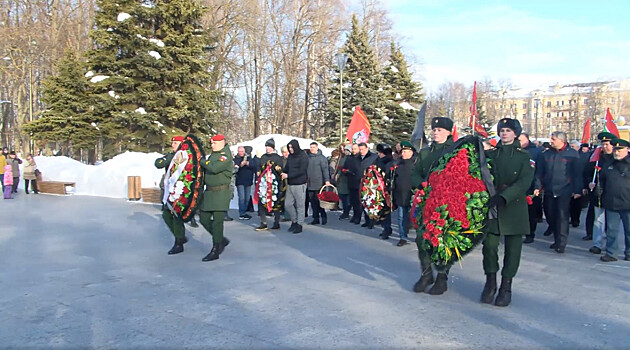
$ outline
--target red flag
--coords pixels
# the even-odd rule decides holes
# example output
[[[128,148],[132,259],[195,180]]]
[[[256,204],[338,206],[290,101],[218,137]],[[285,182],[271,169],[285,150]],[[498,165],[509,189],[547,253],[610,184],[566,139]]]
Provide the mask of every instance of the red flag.
[[[618,137],[619,139],[620,135],[615,123],[614,123],[612,115],[609,108],[607,108],[606,117],[606,125],[605,127],[607,131],[613,134],[617,137]]]
[[[477,108],[477,103],[476,82],[475,80],[473,89],[472,100],[472,106],[470,107],[470,111],[471,115],[469,119],[469,127],[473,128],[473,133],[479,134],[487,138],[488,135],[485,129],[477,120],[478,115]]]
[[[591,131],[590,128],[590,118],[588,118],[585,123],[583,131],[583,134],[581,142],[583,144],[589,143]]]
[[[595,149],[590,158],[589,162],[595,162],[599,161],[602,150],[601,146],[600,146]]]
[[[370,124],[365,114],[358,105],[356,107],[352,119],[347,132],[346,139],[352,143],[358,143],[367,142],[369,138],[371,129]]]
[[[453,125],[452,138],[453,141],[457,141],[459,137],[458,134],[456,125]]]

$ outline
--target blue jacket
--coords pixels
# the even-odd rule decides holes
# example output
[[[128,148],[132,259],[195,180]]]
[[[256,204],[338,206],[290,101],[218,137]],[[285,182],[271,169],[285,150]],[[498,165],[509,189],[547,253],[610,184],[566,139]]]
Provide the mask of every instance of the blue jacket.
[[[573,194],[582,194],[583,183],[582,170],[579,169],[580,163],[580,159],[577,151],[565,144],[564,149],[558,150],[551,148],[541,154],[536,171],[546,195],[559,196],[569,196]]]

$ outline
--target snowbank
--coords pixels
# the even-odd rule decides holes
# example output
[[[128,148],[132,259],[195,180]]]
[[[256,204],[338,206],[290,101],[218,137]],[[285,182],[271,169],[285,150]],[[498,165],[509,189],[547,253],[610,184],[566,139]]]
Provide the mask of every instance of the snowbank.
[[[268,139],[273,138],[275,142],[276,148],[279,154],[281,154],[280,149],[281,151],[282,146],[286,146],[292,139],[296,139],[302,149],[309,149],[311,144],[314,140],[279,134],[269,134],[265,135],[262,135],[252,140],[242,142],[230,147],[233,154],[237,153],[238,146],[252,146],[254,155],[259,150],[265,150],[265,143]],[[330,156],[333,149],[325,147],[325,146],[318,142],[319,148],[326,157]]]
[[[162,155],[155,153],[125,152],[99,165],[87,165],[66,157],[52,157],[38,156],[34,158],[41,173],[44,181],[70,181],[76,183],[76,195],[87,195],[117,198],[127,198],[127,176],[141,176],[141,187],[157,187],[164,170],[154,168],[154,161]],[[22,180],[19,187],[24,188]],[[23,174],[23,168],[20,173]]]

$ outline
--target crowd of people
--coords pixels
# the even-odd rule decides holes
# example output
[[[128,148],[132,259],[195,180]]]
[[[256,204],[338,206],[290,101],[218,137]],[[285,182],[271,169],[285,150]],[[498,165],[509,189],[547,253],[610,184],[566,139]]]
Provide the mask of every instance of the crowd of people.
[[[554,243],[549,247],[559,254],[565,253],[570,225],[578,227],[582,209],[587,207],[585,240],[594,240],[590,253],[602,254],[601,260],[607,262],[617,260],[619,224],[624,224],[625,242],[625,260],[630,260],[630,178],[630,160],[627,156],[630,143],[606,132],[598,134],[598,148],[568,140],[564,132],[553,132],[548,143],[537,145],[524,133],[518,120],[506,118],[498,123],[499,143],[484,142],[485,154],[491,166],[495,194],[487,203],[488,208],[496,208],[496,217],[488,218],[484,230],[483,265],[487,280],[481,295],[481,302],[504,306],[510,305],[512,280],[518,271],[523,243],[534,243],[537,225],[545,219],[548,226],[543,235],[553,237]],[[378,223],[382,228],[379,237],[387,241],[393,234],[392,224],[398,225],[398,247],[409,243],[411,197],[428,177],[440,158],[455,143],[452,137],[453,121],[439,116],[431,121],[431,142],[418,150],[407,140],[394,145],[378,144],[373,152],[365,143],[339,145],[327,160],[315,141],[305,151],[295,139],[277,151],[274,139],[265,142],[265,150],[254,155],[254,150],[239,146],[236,156],[230,157],[228,177],[237,188],[239,220],[250,220],[257,182],[267,167],[278,172],[278,193],[273,206],[259,205],[257,210],[260,221],[256,231],[278,230],[282,221],[292,222],[287,231],[297,234],[302,232],[310,210],[310,225],[328,225],[328,216],[318,197],[321,190],[335,187],[339,196],[339,218],[372,230]],[[360,190],[365,172],[372,164],[382,170],[392,199],[390,211],[378,220],[368,215],[361,202]],[[412,290],[437,295],[447,292],[449,267],[432,265],[428,252],[421,246],[422,234],[417,234],[416,243],[418,247],[421,274]],[[214,248],[204,261],[215,260],[229,242],[222,235],[222,218],[218,219],[221,227],[209,225],[210,217],[217,217],[219,211],[227,212],[229,199],[225,204],[215,208],[211,215],[204,214],[204,204],[200,209],[201,222],[213,235]],[[177,240],[169,254],[181,253],[185,240],[183,221],[174,226],[177,219],[165,209],[164,218]],[[500,271],[498,247],[502,235],[506,241],[499,289],[496,274]],[[222,157],[230,154],[223,137],[219,135],[222,143],[216,147],[222,151]],[[164,168],[170,160],[168,155],[156,161],[156,166]],[[206,181],[206,190],[217,190]],[[173,152],[180,145],[174,137]],[[212,194],[204,197],[204,202],[213,200]],[[207,170],[206,177],[218,175]],[[273,224],[268,226],[268,216],[273,218]]]
[[[4,199],[13,199],[13,195],[19,193],[17,191],[20,179],[20,169],[19,167],[23,162],[17,155],[15,151],[9,151],[8,147],[4,147],[0,156],[0,188],[2,188],[3,196]],[[34,194],[39,193],[37,185],[37,174],[39,171],[32,155],[28,154],[26,160],[23,170],[24,188],[26,194],[29,194],[29,184]]]

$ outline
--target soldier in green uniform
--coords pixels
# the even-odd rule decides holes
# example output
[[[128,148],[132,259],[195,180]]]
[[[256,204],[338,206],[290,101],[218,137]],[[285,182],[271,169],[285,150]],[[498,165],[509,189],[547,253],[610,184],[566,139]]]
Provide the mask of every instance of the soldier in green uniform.
[[[421,183],[427,179],[432,168],[436,166],[439,159],[453,144],[452,136],[453,122],[451,119],[443,117],[437,117],[432,119],[431,123],[432,133],[432,142],[430,147],[421,150],[416,159],[411,179],[412,188],[416,189],[421,187]],[[421,271],[421,277],[416,283],[413,288],[414,292],[420,293],[425,291],[429,284],[433,284],[428,293],[432,295],[439,295],[444,293],[447,289],[448,275],[449,269],[438,270],[438,273],[434,283],[433,271],[429,253],[422,248],[422,234],[417,234],[416,242],[420,261]]]
[[[505,238],[504,264],[501,271],[502,279],[498,294],[494,302],[496,306],[506,306],[510,304],[512,279],[516,274],[520,263],[523,237],[529,233],[528,205],[526,199],[526,194],[531,184],[535,171],[528,152],[520,148],[519,136],[522,128],[518,120],[505,118],[500,120],[497,127],[501,141],[495,149],[486,152],[491,167],[496,193],[487,203],[489,208],[497,207],[497,218],[488,221],[484,230],[487,235],[483,243],[483,266],[486,277],[486,283],[480,298],[482,303],[492,303],[497,289],[496,274],[499,270],[499,263],[498,248],[501,235]]]
[[[180,253],[184,251],[183,245],[187,242],[183,220],[172,213],[165,203],[162,205],[162,216],[167,226],[174,236],[175,240],[174,246],[168,252],[169,256]],[[159,169],[165,168],[165,172],[168,172],[168,168],[176,152],[184,138],[183,136],[174,136],[171,140],[172,151],[159,158],[155,162],[155,167]],[[164,176],[159,187],[163,189]]]
[[[213,246],[209,254],[208,253],[201,261],[212,261],[218,259],[225,247],[229,244],[229,240],[223,236],[223,228],[225,216],[228,210],[231,197],[230,186],[233,170],[233,158],[223,135],[216,135],[211,138],[212,151],[208,157],[201,164],[205,171],[205,189],[202,202],[199,209],[200,221],[202,225],[212,236],[213,242]]]

